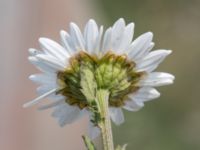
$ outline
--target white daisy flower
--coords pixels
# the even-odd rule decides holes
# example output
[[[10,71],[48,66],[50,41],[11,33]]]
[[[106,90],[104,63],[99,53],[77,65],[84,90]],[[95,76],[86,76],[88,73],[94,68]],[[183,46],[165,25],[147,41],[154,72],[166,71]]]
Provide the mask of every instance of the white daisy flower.
[[[29,79],[41,85],[37,89],[40,96],[24,105],[26,107],[36,104],[48,97],[52,102],[47,105],[40,107],[40,109],[54,108],[52,116],[56,118],[61,126],[71,123],[85,114],[89,114],[88,105],[85,95],[82,90],[81,83],[81,66],[84,65],[88,67],[94,74],[94,79],[98,89],[105,89],[109,91],[108,101],[110,108],[110,116],[113,122],[118,125],[124,122],[124,116],[122,112],[122,108],[131,111],[137,111],[143,107],[145,102],[159,97],[160,93],[155,88],[155,87],[172,84],[174,79],[174,76],[168,73],[154,71],[158,66],[172,51],[162,49],[151,51],[154,45],[152,41],[153,35],[151,32],[144,33],[133,41],[132,42],[134,31],[134,22],[126,25],[124,20],[122,18],[115,22],[113,26],[107,29],[103,35],[103,26],[99,28],[94,20],[89,20],[85,27],[83,34],[75,23],[71,23],[69,33],[65,31],[60,31],[61,39],[61,45],[47,38],[40,38],[39,41],[42,51],[34,49],[29,50],[30,54],[29,58],[30,62],[36,66],[42,73],[31,75]],[[91,132],[94,138],[98,132],[98,128],[93,125],[91,126],[96,132]]]

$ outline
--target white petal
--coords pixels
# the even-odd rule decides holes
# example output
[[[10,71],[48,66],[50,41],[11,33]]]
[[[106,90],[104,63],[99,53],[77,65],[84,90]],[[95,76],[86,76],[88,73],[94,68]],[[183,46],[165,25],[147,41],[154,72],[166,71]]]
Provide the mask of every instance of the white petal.
[[[51,90],[52,89],[58,88],[56,89],[60,88],[59,87],[55,81],[51,82],[50,81],[47,85],[47,83],[38,87],[37,86],[37,91],[39,95],[41,95]]]
[[[70,55],[73,55],[76,51],[76,49],[73,49],[72,41],[71,40],[70,36],[66,31],[62,30],[60,31],[61,41],[62,43]]]
[[[29,79],[34,82],[41,84],[48,84],[53,82],[55,85],[56,79],[56,75],[54,74],[49,74],[45,73],[47,74],[34,74],[29,76]]]
[[[155,45],[154,41],[153,43],[152,41],[149,46],[147,51],[153,50],[152,49]]]
[[[105,32],[103,40],[102,49],[102,54],[105,54],[107,51],[112,49],[111,44],[111,40],[112,28],[108,28]]]
[[[96,126],[94,126],[94,125],[90,120],[89,125],[89,129],[88,134],[89,132],[89,136],[91,139],[95,139],[99,134],[100,136],[100,129]]]
[[[57,89],[53,89],[44,94],[29,102],[24,104],[23,107],[29,107],[38,103],[46,97],[56,92]]]
[[[139,84],[142,86],[155,86],[153,87],[161,86],[165,85],[172,84],[175,78],[174,76],[168,73],[160,72],[153,72],[149,74],[142,80],[141,81]]]
[[[41,111],[49,109],[54,107],[62,103],[65,103],[65,100],[63,99],[59,99],[61,100],[58,100],[49,104],[43,105],[38,108],[39,111]]]
[[[60,99],[56,101],[49,104],[43,105],[45,106],[41,106],[37,109],[41,111],[44,110],[55,107],[56,106],[62,103],[65,103],[65,99]]]
[[[59,84],[58,86],[57,82],[53,81],[42,85],[37,88],[37,91],[38,95],[42,95],[47,92],[51,90],[52,89],[59,89]],[[49,95],[48,98],[54,100],[59,100],[64,98],[65,97],[60,94],[52,93],[54,94]]]
[[[75,50],[85,50],[85,43],[81,32],[78,26],[74,23],[70,23],[70,32],[71,40],[73,43]]]
[[[133,99],[137,99],[137,101],[141,101],[143,102],[151,100],[159,97],[160,95],[160,94],[155,88],[149,87],[143,87],[139,89],[135,94],[132,94],[128,97],[132,96]]]
[[[124,121],[124,116],[122,111],[121,108],[110,107],[109,110],[110,110],[109,113],[110,111],[110,116],[113,122],[117,125],[119,125],[123,123]]]
[[[111,44],[112,50],[117,51],[120,49],[120,46],[122,39],[125,28],[125,23],[124,19],[121,18],[113,25],[112,30],[112,38],[111,36],[112,42],[112,46]]]
[[[167,56],[170,54],[171,54],[172,51],[170,50],[158,50],[151,52],[139,62],[137,64],[136,69],[139,71],[143,71],[150,72],[156,69],[158,66],[166,57]]]
[[[95,49],[95,53],[98,57],[100,54],[100,52],[102,47],[101,46],[102,38],[103,30],[103,26],[101,26],[99,30],[99,35],[98,35]]]
[[[53,73],[57,72],[57,68],[56,70],[55,68],[44,63],[40,61],[35,57],[33,56],[29,56],[28,59],[31,63],[37,67],[40,71],[47,73]]]
[[[60,70],[64,70],[66,66],[57,60],[53,57],[47,55],[41,54],[39,54],[35,56],[38,60],[54,68],[55,69]]]
[[[53,113],[52,112],[52,116],[56,118],[58,121],[60,126],[62,127],[66,124],[72,123],[73,122],[78,119],[81,115],[80,113],[81,113],[80,109],[76,106],[71,106],[66,103],[62,103],[62,104],[57,105]]]
[[[29,52],[31,56],[34,56],[38,54],[43,54],[43,52],[33,48],[29,48]]]
[[[144,103],[133,99],[134,98],[130,98],[130,99],[125,101],[125,106],[124,104],[123,108],[129,111],[137,111],[141,109],[144,105]]]
[[[39,39],[39,43],[40,43],[42,48],[48,53],[46,54],[52,55],[50,56],[58,58],[58,60],[63,61],[64,64],[65,60],[65,59],[70,57],[66,50],[60,45],[54,41],[47,38],[41,38]]]
[[[91,54],[93,51],[94,53],[94,49],[96,46],[98,35],[99,34],[98,27],[95,21],[91,19],[90,19],[86,25],[84,32],[85,46],[87,51]]]
[[[149,52],[149,48],[153,37],[153,33],[149,32],[145,33],[140,36],[135,40],[133,42],[130,46],[128,50],[128,54],[129,58],[133,60],[134,61],[136,61],[141,58]]]
[[[121,39],[120,43],[121,42],[119,47],[117,51],[117,53],[122,54],[126,53],[127,48],[130,44],[132,40],[133,36],[134,32],[133,34],[134,30],[134,23],[129,23],[131,24],[128,24],[125,28],[124,32],[121,38]]]

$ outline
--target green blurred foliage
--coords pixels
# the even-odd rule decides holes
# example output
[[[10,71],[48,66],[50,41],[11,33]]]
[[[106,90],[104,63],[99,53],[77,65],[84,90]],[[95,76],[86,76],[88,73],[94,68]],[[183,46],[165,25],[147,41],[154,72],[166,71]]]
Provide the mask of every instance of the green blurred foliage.
[[[159,88],[159,91],[162,93],[160,98],[154,101],[146,103],[145,107],[141,110],[137,112],[129,112],[125,111],[125,118],[126,122],[120,126],[113,125],[115,143],[121,145],[128,142],[127,150],[190,150],[200,150],[200,109],[199,92],[200,86],[199,82],[200,70],[200,48],[199,44],[200,36],[200,0],[117,0],[101,0],[97,3],[101,8],[107,20],[107,26],[111,25],[116,20],[121,17],[125,18],[126,22],[134,22],[136,23],[134,38],[147,31],[152,31],[154,34],[154,41],[156,45],[154,49],[164,48],[173,50],[173,52],[158,69],[158,71],[168,71],[176,76],[175,84],[168,86]]]

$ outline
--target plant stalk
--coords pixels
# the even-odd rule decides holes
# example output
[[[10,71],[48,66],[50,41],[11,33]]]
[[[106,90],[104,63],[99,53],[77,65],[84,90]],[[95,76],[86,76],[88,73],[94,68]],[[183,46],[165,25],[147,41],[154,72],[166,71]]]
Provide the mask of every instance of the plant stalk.
[[[112,132],[111,122],[109,112],[109,104],[108,100],[109,96],[109,92],[107,90],[103,90],[101,89],[97,91],[97,98],[99,105],[101,116],[103,118],[99,125],[99,126],[101,130],[102,137],[104,150],[114,150],[114,148]]]

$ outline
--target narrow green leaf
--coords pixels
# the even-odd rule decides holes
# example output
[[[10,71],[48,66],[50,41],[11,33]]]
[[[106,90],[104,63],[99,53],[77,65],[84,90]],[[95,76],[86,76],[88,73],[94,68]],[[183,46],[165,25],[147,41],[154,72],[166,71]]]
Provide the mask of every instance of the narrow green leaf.
[[[94,145],[92,141],[86,136],[82,136],[82,137],[87,148],[87,150],[97,150]]]
[[[126,150],[127,144],[125,144],[122,146],[118,145],[116,149],[117,150]]]

